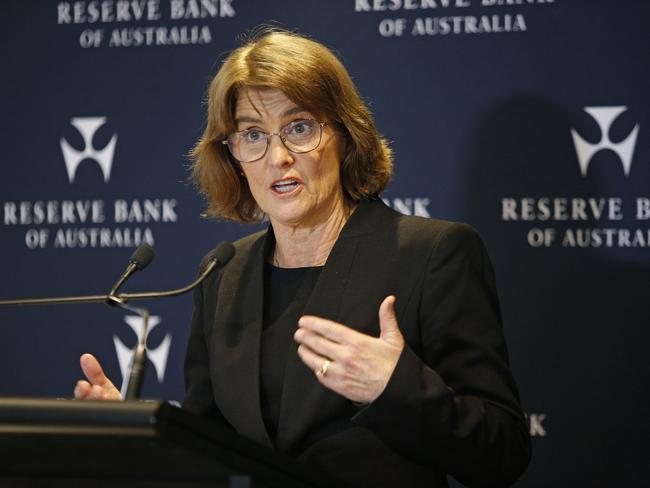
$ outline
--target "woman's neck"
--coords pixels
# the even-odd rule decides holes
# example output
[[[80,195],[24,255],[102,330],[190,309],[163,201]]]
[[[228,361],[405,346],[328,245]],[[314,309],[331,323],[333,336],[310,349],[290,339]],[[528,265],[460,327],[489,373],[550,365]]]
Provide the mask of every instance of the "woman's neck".
[[[355,207],[341,201],[325,214],[322,220],[306,225],[288,225],[272,222],[276,243],[275,248],[271,256],[271,263],[278,267],[289,268],[323,266],[327,259],[342,229],[349,218]]]

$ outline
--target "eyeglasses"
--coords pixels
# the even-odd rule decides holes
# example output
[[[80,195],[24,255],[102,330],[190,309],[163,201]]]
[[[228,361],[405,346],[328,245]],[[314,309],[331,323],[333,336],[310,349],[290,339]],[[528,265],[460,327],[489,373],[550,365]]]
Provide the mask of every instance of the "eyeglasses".
[[[264,157],[270,144],[271,137],[277,135],[288,150],[294,153],[307,153],[317,148],[321,143],[323,128],[329,123],[308,119],[300,119],[292,122],[285,126],[278,132],[269,134],[258,128],[252,128],[232,133],[225,139],[220,141],[223,145],[227,145],[233,157],[241,163],[254,162]]]

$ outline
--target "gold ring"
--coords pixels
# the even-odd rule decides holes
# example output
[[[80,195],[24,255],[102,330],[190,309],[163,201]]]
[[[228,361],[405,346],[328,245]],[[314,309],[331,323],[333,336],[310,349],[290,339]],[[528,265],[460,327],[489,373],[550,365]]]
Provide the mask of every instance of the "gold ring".
[[[330,360],[326,360],[325,362],[319,370],[315,373],[317,377],[325,377],[326,375],[331,362]]]

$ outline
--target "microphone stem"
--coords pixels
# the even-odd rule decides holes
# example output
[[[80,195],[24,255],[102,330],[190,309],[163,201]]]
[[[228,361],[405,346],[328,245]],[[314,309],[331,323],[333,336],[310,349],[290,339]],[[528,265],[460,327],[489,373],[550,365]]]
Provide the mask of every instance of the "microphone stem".
[[[126,302],[132,300],[143,300],[151,298],[159,298],[176,296],[181,295],[190,291],[201,283],[212,271],[219,263],[215,260],[211,260],[198,278],[188,285],[182,288],[168,291],[131,293],[123,293],[116,296],[123,302]]]
[[[100,303],[104,303],[108,302],[113,305],[130,301],[169,297],[181,295],[191,290],[201,283],[212,271],[216,266],[220,264],[218,260],[211,260],[198,278],[188,285],[182,288],[168,291],[151,292],[129,293],[122,293],[118,295],[94,295],[28,299],[0,300],[0,307],[9,306],[23,306],[42,305],[65,304]]]
[[[134,262],[130,262],[127,268],[118,281],[109,292],[109,296],[114,296],[118,290],[131,275],[138,269],[138,265]]]
[[[128,382],[126,386],[126,391],[122,393],[124,400],[136,400],[140,398],[144,375],[146,368],[146,343],[148,332],[149,312],[147,308],[136,307],[123,302],[116,297],[108,297],[112,299],[113,304],[123,309],[139,315],[142,319],[142,330],[138,342],[134,351],[128,375]]]
[[[25,306],[40,305],[63,304],[95,303],[105,302],[107,299],[107,295],[87,295],[85,296],[74,296],[62,297],[44,298],[24,299],[6,300],[0,301],[0,306]]]

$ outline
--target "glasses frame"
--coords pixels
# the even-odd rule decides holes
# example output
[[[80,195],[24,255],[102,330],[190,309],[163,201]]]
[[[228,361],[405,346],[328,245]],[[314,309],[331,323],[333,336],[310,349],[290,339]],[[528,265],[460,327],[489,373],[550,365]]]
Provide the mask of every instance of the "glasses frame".
[[[288,124],[281,128],[279,132],[269,133],[259,130],[266,136],[266,145],[264,151],[260,157],[249,161],[239,160],[235,155],[233,150],[230,145],[230,136],[248,131],[248,129],[233,132],[223,139],[219,140],[222,145],[226,145],[231,156],[237,161],[244,164],[247,163],[252,163],[261,160],[267,154],[271,139],[273,136],[277,135],[286,149],[290,152],[296,154],[304,154],[312,151],[318,148],[322,142],[323,128],[328,125],[331,125],[331,122],[323,122],[313,119],[298,119],[300,120],[309,121],[317,123],[319,128],[319,134],[318,143],[311,149],[303,151],[297,151],[288,147],[286,143],[286,135],[283,136],[283,129],[291,124]]]

